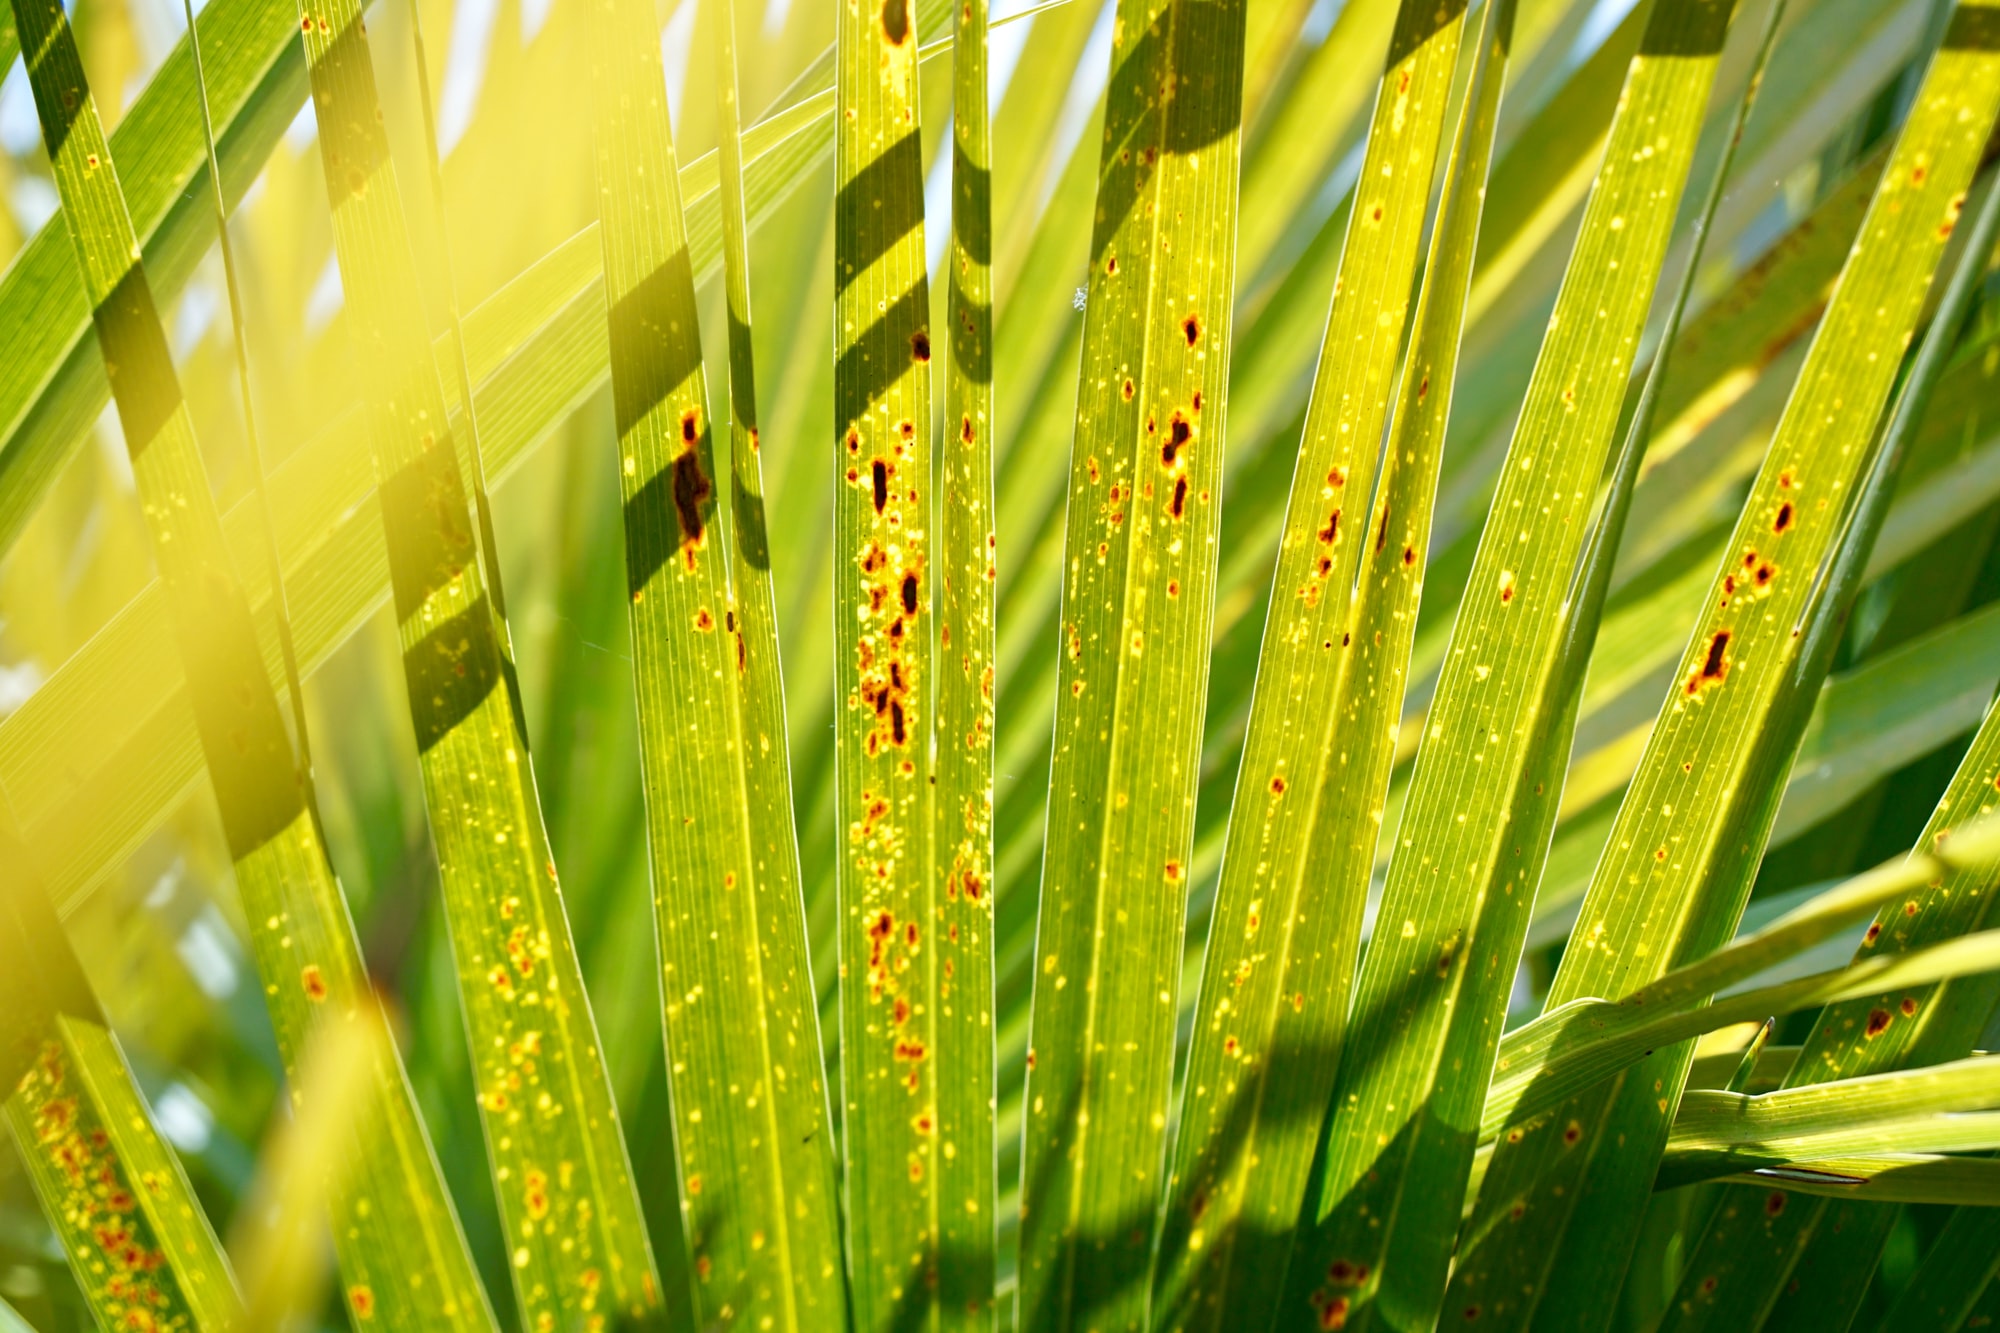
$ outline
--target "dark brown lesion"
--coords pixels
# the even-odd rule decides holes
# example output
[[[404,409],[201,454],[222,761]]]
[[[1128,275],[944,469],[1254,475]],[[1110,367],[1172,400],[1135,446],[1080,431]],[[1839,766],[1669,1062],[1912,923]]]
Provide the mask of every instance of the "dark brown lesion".
[[[680,534],[679,546],[687,571],[692,572],[696,565],[696,555],[703,546],[705,535],[704,510],[713,496],[713,486],[701,463],[697,441],[687,439],[687,431],[695,413],[689,412],[684,419],[682,452],[675,458],[672,470],[672,496]]]
[[[881,25],[885,39],[893,46],[901,47],[908,40],[910,28],[908,6],[908,0],[884,0],[881,12]]]
[[[1704,687],[1713,684],[1719,684],[1726,676],[1729,664],[1727,651],[1731,638],[1731,631],[1722,628],[1712,635],[1702,664],[1689,678],[1685,692],[1691,696],[1699,695]]]

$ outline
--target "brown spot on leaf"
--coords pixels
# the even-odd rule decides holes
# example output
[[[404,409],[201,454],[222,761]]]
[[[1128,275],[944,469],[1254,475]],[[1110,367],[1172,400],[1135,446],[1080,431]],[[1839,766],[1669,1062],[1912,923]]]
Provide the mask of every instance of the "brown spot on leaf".
[[[1727,649],[1732,633],[1724,628],[1715,632],[1710,640],[1703,663],[1689,679],[1686,690],[1689,695],[1698,695],[1705,684],[1723,681],[1728,669]]]
[[[675,460],[673,470],[673,496],[681,537],[681,547],[688,570],[694,568],[694,553],[702,547],[704,531],[702,509],[713,493],[712,485],[702,468],[696,449],[690,444]]]
[[[1201,329],[1198,314],[1190,314],[1183,319],[1181,327],[1188,347],[1192,348],[1196,346],[1200,337]]]
[[[1867,1037],[1871,1039],[1879,1035],[1889,1027],[1892,1019],[1888,1011],[1879,1008],[1871,1011],[1868,1018],[1865,1031]]]
[[[1161,461],[1163,467],[1171,469],[1178,463],[1181,451],[1190,442],[1192,433],[1191,425],[1186,417],[1177,410],[1171,419],[1168,438],[1162,447]]]

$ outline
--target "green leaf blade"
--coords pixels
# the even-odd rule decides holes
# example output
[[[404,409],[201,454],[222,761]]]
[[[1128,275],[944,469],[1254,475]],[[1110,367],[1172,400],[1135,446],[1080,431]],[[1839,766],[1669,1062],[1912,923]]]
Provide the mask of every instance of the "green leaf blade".
[[[1121,3],[1112,44],[1069,486],[1057,713],[1028,1057],[1018,1324],[1025,1329],[1136,1327],[1144,1323],[1152,1216],[1159,1196],[1214,595],[1234,274],[1244,17],[1240,3]]]
[[[1472,1160],[1476,1120],[1557,796],[1546,788],[1542,711],[1565,706],[1555,695],[1571,582],[1668,237],[1733,4],[1667,3],[1655,9],[1630,70],[1555,313],[1551,319],[1453,633],[1354,1005],[1354,1037],[1345,1048],[1327,1131],[1325,1176],[1294,1251],[1284,1308],[1365,1328],[1435,1320],[1443,1298],[1452,1233]]]
[[[994,489],[993,166],[988,87],[988,8],[986,0],[966,0],[957,9],[954,44],[951,246],[946,256],[945,387],[938,493],[936,557],[942,576],[934,583],[936,703],[933,875],[942,878],[943,903],[932,919],[933,945],[939,960],[937,1139],[950,1148],[935,1155],[939,1325],[983,1330],[994,1327],[995,1241],[994,803],[995,659],[998,556]]]

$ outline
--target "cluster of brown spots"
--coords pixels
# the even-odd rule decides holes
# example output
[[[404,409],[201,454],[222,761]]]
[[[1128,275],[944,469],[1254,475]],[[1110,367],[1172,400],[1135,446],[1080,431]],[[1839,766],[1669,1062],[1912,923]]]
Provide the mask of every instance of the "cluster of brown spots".
[[[319,966],[315,964],[308,964],[301,971],[301,986],[308,1000],[315,1004],[323,1003],[327,999],[328,989]]]
[[[895,937],[893,912],[885,908],[877,911],[870,919],[866,928],[866,936],[870,944],[867,976],[871,999],[880,999],[886,987],[892,983],[893,976],[890,964],[890,953]]]
[[[874,758],[887,745],[906,747],[912,737],[916,667],[910,656],[911,628],[921,606],[921,584],[917,559],[871,540],[858,561],[872,624],[887,621],[886,628],[864,636],[855,648],[860,685],[851,706],[866,705],[876,718],[864,742],[865,753]],[[878,509],[887,503],[885,463],[876,460]]]
[[[1350,1306],[1349,1298],[1343,1296],[1326,1299],[1319,1293],[1315,1291],[1312,1302],[1317,1311],[1319,1329],[1324,1333],[1334,1333],[1345,1328]]]
[[[931,357],[931,344],[927,329],[920,328],[912,334],[910,339],[913,361],[920,363],[927,363]]]
[[[1731,638],[1731,631],[1722,628],[1712,635],[1702,664],[1690,675],[1684,691],[1690,696],[1698,696],[1706,685],[1720,683],[1726,676],[1729,665],[1726,651]]]
[[[1887,1030],[1891,1023],[1892,1017],[1888,1011],[1880,1008],[1871,1011],[1868,1018],[1865,1031],[1867,1038],[1872,1039]]]
[[[38,1151],[61,1173],[61,1198],[51,1201],[50,1213],[86,1236],[96,1255],[78,1256],[77,1275],[89,1287],[104,1284],[91,1294],[125,1310],[119,1327],[147,1330],[165,1326],[157,1316],[169,1306],[171,1286],[162,1286],[162,1271],[168,1266],[165,1251],[153,1247],[142,1216],[135,1216],[138,1204],[108,1134],[67,1086],[67,1061],[60,1043],[45,1042],[18,1087],[19,1103],[32,1114],[33,1142],[23,1142],[23,1151]]]
[[[527,926],[517,924],[510,933],[505,946],[510,960],[518,973],[525,978],[533,975],[535,968],[536,950],[529,940]]]
[[[1760,594],[1768,590],[1778,571],[1778,566],[1753,549],[1746,551],[1742,563],[1745,570],[1749,571],[1749,580]]]

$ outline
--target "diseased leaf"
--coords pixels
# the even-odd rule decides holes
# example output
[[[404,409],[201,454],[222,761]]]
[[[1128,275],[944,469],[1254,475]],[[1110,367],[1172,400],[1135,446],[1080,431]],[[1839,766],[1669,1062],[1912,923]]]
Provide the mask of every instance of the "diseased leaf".
[[[1574,715],[1576,691],[1563,679],[1577,565],[1595,487],[1604,470],[1620,406],[1733,5],[1666,0],[1655,8],[1632,64],[1555,314],[1551,318],[1447,655],[1354,1003],[1353,1037],[1344,1048],[1323,1143],[1324,1169],[1311,1190],[1283,1299],[1294,1318],[1309,1310],[1353,1328],[1429,1323],[1437,1317],[1476,1136],[1469,1130],[1477,1115],[1558,797],[1551,787]]]
[[[1146,1319],[1152,1217],[1161,1189],[1179,974],[1214,597],[1233,297],[1245,7],[1236,0],[1121,0],[1113,30],[1070,467],[1055,737],[1035,960],[1026,1102],[1017,1326],[1025,1330],[1140,1328]]]
[[[995,1326],[995,1032],[993,1002],[995,620],[998,562],[993,465],[994,401],[992,142],[989,121],[987,0],[962,0],[954,27],[951,243],[946,256],[945,385],[934,551],[940,575],[932,585],[935,631],[934,825],[931,875],[942,880],[942,901],[931,918],[935,969],[936,1143],[927,1166],[938,1174],[932,1196],[937,1229],[937,1326],[987,1330]]]
[[[836,879],[841,990],[842,1142],[850,1292],[855,1321],[862,1328],[933,1324],[939,1285],[941,1090],[960,1081],[968,1064],[988,1069],[991,1056],[946,1044],[938,935],[985,924],[984,901],[947,897],[938,851],[934,760],[939,650],[933,628],[940,568],[932,524],[941,517],[933,482],[930,298],[928,286],[914,16],[908,0],[839,9],[836,136],[833,569]]]
[[[627,0],[599,0],[590,10],[596,162],[624,534],[625,574],[674,1120],[673,1126],[697,1320],[808,1330],[839,1320],[843,1300],[832,1144],[797,879],[765,540],[760,520],[754,384],[748,373],[743,183],[737,143],[724,146],[722,230],[729,288],[744,335],[733,334],[732,525],[725,527],[699,336],[692,256],[685,226],[652,6]]]
[[[1548,999],[1550,1009],[1581,996],[1623,997],[1677,964],[1702,955],[1733,933],[1775,810],[1779,776],[1786,771],[1831,652],[1809,655],[1826,629],[1808,619],[1819,569],[1841,548],[1844,516],[1873,456],[1869,444],[2000,99],[2000,84],[1983,72],[1993,56],[1960,37],[1940,55],[1914,107],[1712,583],[1705,611],[1683,657],[1614,825]],[[1522,1140],[1498,1146],[1454,1279],[1452,1303],[1524,1320],[1543,1304],[1566,1327],[1601,1327],[1611,1311],[1573,1284],[1628,1263],[1652,1169],[1647,1144],[1661,1144],[1692,1050],[1683,1044],[1659,1051],[1619,1079],[1523,1128]],[[1962,8],[1961,34],[1991,23],[1986,10]]]
[[[1708,1322],[1721,1303],[1758,1311],[1775,1328],[1798,1328],[1851,1320],[1897,1214],[1894,1209],[1847,1205],[1831,1213],[1823,1202],[1803,1200],[1795,1210],[1744,1210],[1733,1191],[1706,1234],[1690,1257],[1690,1281],[1706,1288],[1688,1293],[1673,1321],[1688,1328]],[[1826,1082],[1969,1055],[2000,992],[2000,976],[1857,999],[1821,1013],[1786,1084]],[[1906,901],[1886,907],[1862,944],[1860,958],[1911,949],[1974,932],[1989,917],[1997,876],[1973,872],[1939,877]],[[1963,319],[2000,225],[2000,196],[1989,188],[1968,239],[1967,255],[1950,283],[1901,395],[1883,449],[1903,448],[1943,370]],[[1991,809],[2000,767],[2000,716],[1991,710],[1917,842],[1918,854]],[[1787,1277],[1802,1266],[1814,1279],[1812,1292],[1794,1288]]]
[[[421,308],[409,295],[420,289],[356,0],[304,0],[299,7],[351,342],[361,378],[368,443],[375,459],[403,667],[481,1115],[519,1308],[527,1321],[575,1321],[604,1312],[645,1325],[661,1319],[661,1297],[589,1000],[585,992],[543,825],[509,642],[491,571],[482,564],[482,523],[465,470],[481,466],[470,423],[454,434]]]

